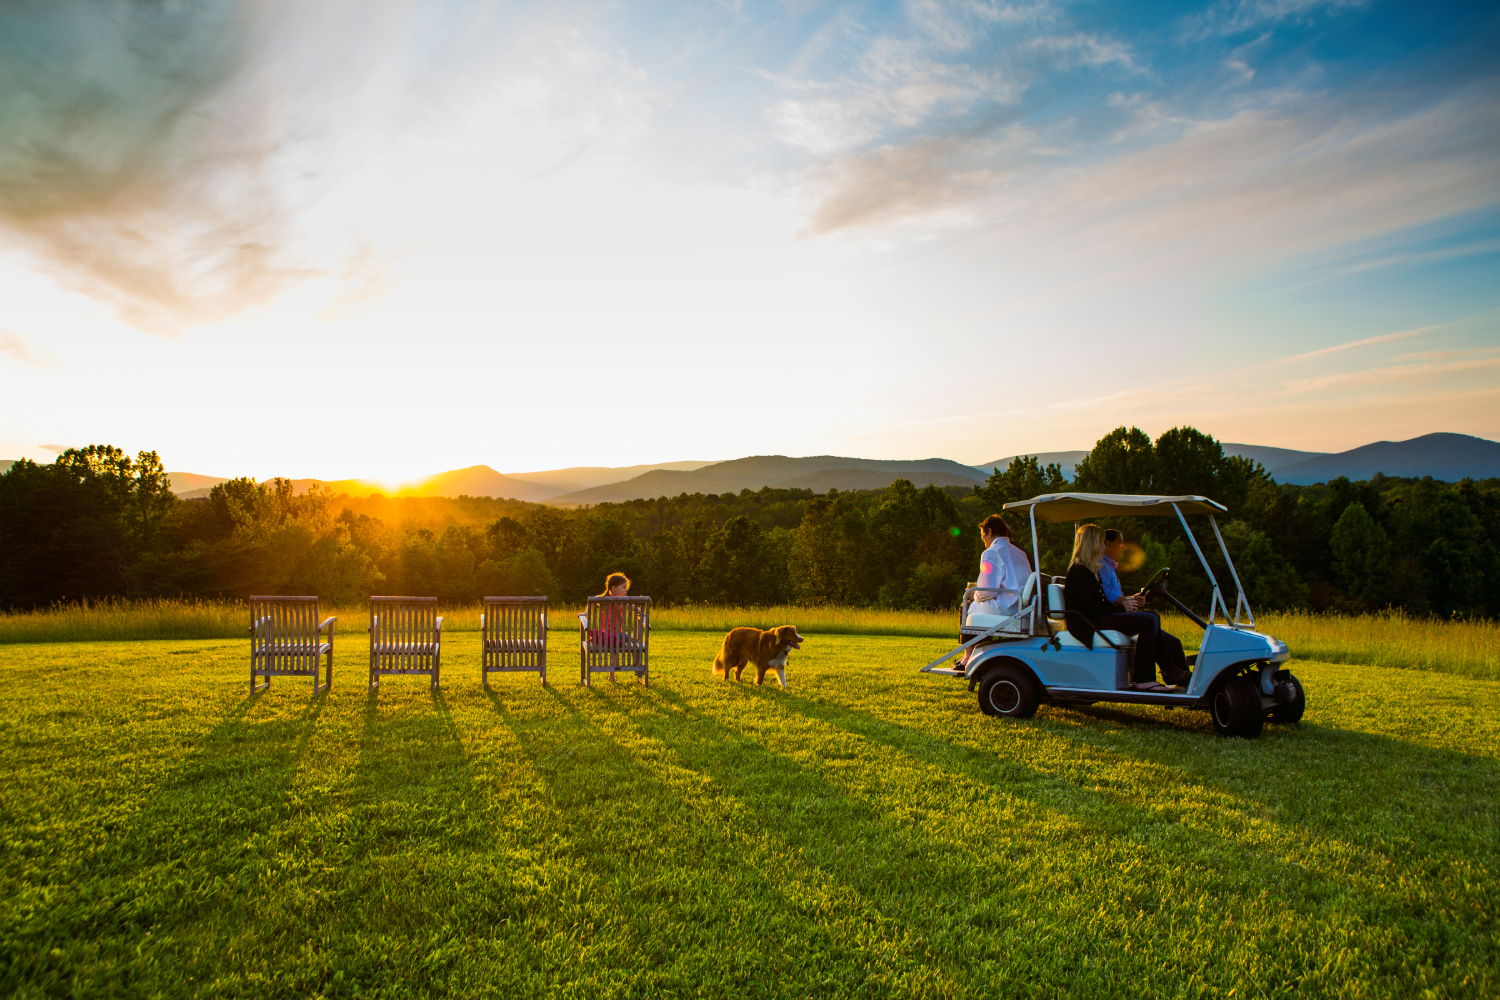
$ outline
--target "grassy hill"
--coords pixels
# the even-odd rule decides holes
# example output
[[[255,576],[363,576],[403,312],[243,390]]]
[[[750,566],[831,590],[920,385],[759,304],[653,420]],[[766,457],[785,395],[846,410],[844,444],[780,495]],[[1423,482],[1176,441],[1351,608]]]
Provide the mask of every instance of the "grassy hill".
[[[11,996],[365,996],[747,997],[1494,996],[1500,989],[1499,888],[1500,684],[1441,675],[1296,662],[1311,697],[1305,722],[1249,742],[1218,739],[1202,714],[1139,708],[1046,709],[1024,724],[981,717],[962,685],[913,672],[947,645],[943,640],[818,636],[791,658],[788,690],[722,683],[708,675],[716,634],[666,634],[655,640],[653,686],[569,683],[570,635],[554,635],[554,685],[504,676],[489,695],[478,686],[477,636],[446,643],[443,691],[431,695],[419,678],[387,678],[376,697],[363,690],[359,638],[342,638],[331,692],[313,699],[306,680],[277,679],[267,693],[247,698],[243,642],[190,641],[5,647],[1,690],[0,935],[6,944],[0,986]]]

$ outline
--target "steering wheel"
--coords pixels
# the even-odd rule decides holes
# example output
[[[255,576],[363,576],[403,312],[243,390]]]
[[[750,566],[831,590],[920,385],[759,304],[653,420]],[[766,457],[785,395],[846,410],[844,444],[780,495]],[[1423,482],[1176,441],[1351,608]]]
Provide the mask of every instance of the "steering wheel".
[[[1167,583],[1171,572],[1170,567],[1163,567],[1155,573],[1141,589],[1141,593],[1149,599],[1167,591]]]

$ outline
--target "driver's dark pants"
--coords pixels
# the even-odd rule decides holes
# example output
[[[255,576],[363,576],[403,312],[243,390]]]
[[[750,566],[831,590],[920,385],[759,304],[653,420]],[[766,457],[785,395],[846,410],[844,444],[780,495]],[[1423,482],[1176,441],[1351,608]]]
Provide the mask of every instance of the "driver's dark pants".
[[[1155,614],[1148,612],[1118,612],[1098,618],[1094,623],[1097,629],[1117,631],[1136,638],[1132,681],[1136,683],[1155,681],[1156,677],[1156,665],[1157,637],[1160,631],[1159,619]],[[1096,637],[1095,648],[1104,640]]]
[[[1161,665],[1163,679],[1180,680],[1187,672],[1184,652],[1180,640],[1161,629],[1159,616],[1153,612],[1119,612],[1104,616],[1094,623],[1098,628],[1117,631],[1137,638],[1132,677],[1134,684],[1156,681],[1157,664]]]

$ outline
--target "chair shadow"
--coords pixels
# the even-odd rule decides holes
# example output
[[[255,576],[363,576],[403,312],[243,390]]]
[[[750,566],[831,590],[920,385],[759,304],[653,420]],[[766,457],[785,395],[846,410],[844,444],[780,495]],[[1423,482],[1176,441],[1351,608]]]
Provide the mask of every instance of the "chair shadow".
[[[482,845],[485,836],[478,818],[483,812],[481,797],[463,740],[444,691],[412,687],[385,681],[375,691],[366,688],[356,760],[348,787],[350,814],[349,837],[356,854],[393,852],[434,837],[441,837],[458,847]]]
[[[786,874],[804,854],[805,847],[781,836],[774,825],[753,824],[752,834],[780,841],[772,852],[777,864],[756,863],[743,852],[731,849],[740,832],[727,817],[712,814],[727,807],[723,800],[692,794],[663,780],[636,751],[600,725],[601,715],[620,720],[649,740],[615,698],[632,690],[623,684],[618,691],[604,685],[564,692],[549,686],[546,692],[562,711],[560,717],[529,724],[517,716],[494,691],[489,698],[547,788],[556,813],[568,827],[568,841],[582,869],[599,877],[593,888],[609,896],[610,906],[627,913],[649,905],[658,912],[662,904],[653,883],[664,878],[680,886],[683,869],[697,873],[692,882],[702,888],[703,896],[681,896],[673,889],[674,902],[692,916],[687,925],[701,924],[702,907],[714,898],[714,920],[725,926],[786,925],[805,922],[808,889]],[[857,982],[888,969],[888,962],[819,921],[802,925],[803,939],[776,943],[795,946],[779,959],[767,954],[766,960],[786,970],[807,960],[800,949],[811,948],[819,964],[858,970]],[[695,836],[661,836],[665,828],[652,820],[658,815],[680,822],[685,813],[716,831],[710,850]],[[673,944],[673,954],[718,947],[717,934],[704,925],[703,933]],[[889,923],[890,919],[861,900],[845,898],[841,905],[861,909],[861,922]],[[632,815],[640,842],[634,845],[615,823],[624,811],[635,815],[641,803],[650,816]],[[928,969],[931,956],[914,949],[906,958],[913,968]],[[835,789],[823,787],[818,794],[833,801],[843,799]],[[726,894],[718,891],[726,882],[744,889]],[[662,918],[676,928],[685,924],[668,914]],[[813,867],[808,870],[826,877],[834,873]]]

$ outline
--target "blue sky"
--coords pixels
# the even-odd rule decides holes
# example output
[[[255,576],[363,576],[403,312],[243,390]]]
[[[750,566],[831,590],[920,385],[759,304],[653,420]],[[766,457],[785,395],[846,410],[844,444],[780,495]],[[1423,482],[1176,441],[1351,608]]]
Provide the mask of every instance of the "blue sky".
[[[1443,430],[1500,438],[1500,17],[1493,5],[1265,2],[1174,4],[293,3],[204,0],[195,4],[20,4],[0,17],[0,378],[0,457],[48,458],[57,447],[101,441],[161,451],[170,468],[221,474],[402,478],[481,462],[505,471],[778,453],[982,461],[1017,452],[1083,448],[1120,423],[1158,432],[1186,422],[1228,440],[1326,451]]]

